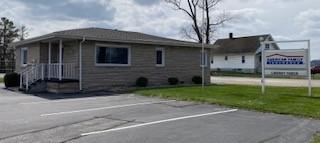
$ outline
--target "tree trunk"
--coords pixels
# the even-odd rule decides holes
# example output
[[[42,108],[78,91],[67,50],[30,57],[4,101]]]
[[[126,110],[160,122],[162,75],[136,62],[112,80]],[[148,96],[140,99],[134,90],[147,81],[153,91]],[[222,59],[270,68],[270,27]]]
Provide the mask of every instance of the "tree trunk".
[[[206,19],[206,26],[205,24],[206,28],[205,34],[206,38],[206,42],[204,43],[209,44],[210,44],[210,30],[211,32],[210,27],[210,15],[209,17],[210,13],[209,7],[208,0],[205,0],[205,5]]]

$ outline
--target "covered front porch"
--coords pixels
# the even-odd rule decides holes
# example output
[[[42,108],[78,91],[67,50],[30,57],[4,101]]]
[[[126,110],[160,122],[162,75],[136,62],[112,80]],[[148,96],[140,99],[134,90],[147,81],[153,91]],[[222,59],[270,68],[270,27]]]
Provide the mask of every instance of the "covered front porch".
[[[56,83],[65,83],[75,82],[79,85],[79,52],[78,48],[79,48],[77,40],[59,39],[50,39],[52,40],[41,41],[38,45],[39,48],[35,47],[29,48],[27,52],[28,57],[28,63],[21,69],[20,74],[20,88],[24,88],[28,91],[30,87],[34,84],[39,81],[51,82]],[[31,56],[34,55],[34,57]]]

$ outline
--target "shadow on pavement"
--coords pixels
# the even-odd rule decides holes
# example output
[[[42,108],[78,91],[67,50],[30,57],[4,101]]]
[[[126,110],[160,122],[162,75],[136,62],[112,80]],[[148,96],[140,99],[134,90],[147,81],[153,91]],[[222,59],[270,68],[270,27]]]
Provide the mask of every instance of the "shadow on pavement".
[[[27,95],[43,98],[50,100],[69,99],[82,98],[90,97],[107,96],[118,96],[120,95],[114,92],[102,91],[96,91],[98,92],[82,93],[37,93],[29,94]]]

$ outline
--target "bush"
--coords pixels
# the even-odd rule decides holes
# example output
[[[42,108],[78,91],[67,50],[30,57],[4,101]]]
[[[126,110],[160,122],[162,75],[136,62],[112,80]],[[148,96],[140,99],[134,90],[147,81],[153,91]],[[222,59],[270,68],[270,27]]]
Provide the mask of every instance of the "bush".
[[[15,87],[20,85],[20,75],[17,73],[7,73],[4,77],[4,82],[6,87]]]
[[[179,82],[178,78],[173,77],[169,77],[171,78],[168,78],[168,83],[171,85],[177,85]]]
[[[202,82],[202,77],[200,76],[193,76],[192,81],[194,84],[201,84]]]
[[[148,84],[148,79],[144,77],[139,77],[136,81],[136,86],[141,87],[146,87]]]

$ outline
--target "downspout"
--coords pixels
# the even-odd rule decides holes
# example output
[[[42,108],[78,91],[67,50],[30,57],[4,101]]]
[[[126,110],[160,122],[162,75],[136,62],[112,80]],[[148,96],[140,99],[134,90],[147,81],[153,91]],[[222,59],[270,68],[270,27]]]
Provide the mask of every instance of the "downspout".
[[[82,45],[85,41],[86,40],[84,36],[83,38],[79,45],[79,90],[82,91]]]

